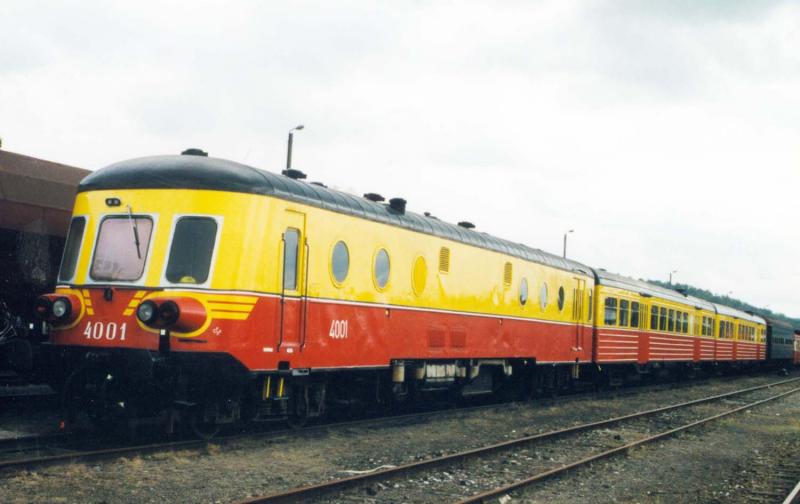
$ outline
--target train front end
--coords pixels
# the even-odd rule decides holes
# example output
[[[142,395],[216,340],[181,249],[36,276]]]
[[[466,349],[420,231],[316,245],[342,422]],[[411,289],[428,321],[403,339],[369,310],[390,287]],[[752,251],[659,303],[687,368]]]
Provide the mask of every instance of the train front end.
[[[167,156],[120,163],[98,171],[86,178],[79,189],[55,292],[38,298],[35,309],[48,331],[49,381],[63,392],[67,424],[77,412],[86,412],[97,423],[173,414],[176,406],[195,419],[211,419],[213,424],[240,419],[242,403],[235,400],[246,386],[254,368],[266,365],[252,351],[268,342],[254,340],[268,336],[276,308],[269,298],[255,294],[257,281],[265,276],[263,261],[248,261],[243,251],[265,253],[252,244],[263,243],[264,226],[252,226],[269,214],[268,201],[248,193],[225,191],[225,183],[247,183],[213,167],[214,160],[189,156]]]

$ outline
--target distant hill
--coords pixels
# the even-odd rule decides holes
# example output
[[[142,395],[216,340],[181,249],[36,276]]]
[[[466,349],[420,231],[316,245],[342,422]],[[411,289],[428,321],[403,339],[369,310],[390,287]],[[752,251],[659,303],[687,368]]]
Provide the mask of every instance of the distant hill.
[[[780,313],[774,312],[766,308],[757,307],[737,299],[726,296],[715,294],[707,290],[698,288],[687,284],[675,283],[671,285],[667,282],[656,280],[646,280],[650,283],[674,290],[678,289],[685,290],[687,294],[699,298],[709,301],[729,306],[743,311],[747,311],[772,318],[782,320],[792,325],[795,329],[800,329],[800,319],[790,317]]]

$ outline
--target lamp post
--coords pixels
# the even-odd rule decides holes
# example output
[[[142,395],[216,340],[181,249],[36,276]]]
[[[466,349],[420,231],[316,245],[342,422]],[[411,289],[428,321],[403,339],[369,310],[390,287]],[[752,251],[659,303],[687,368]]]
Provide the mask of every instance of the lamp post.
[[[678,271],[676,270],[674,270],[670,272],[669,277],[669,285],[672,285],[672,280],[673,274],[677,273]]]
[[[287,171],[291,169],[292,151],[293,139],[293,135],[294,131],[298,131],[304,129],[304,125],[299,125],[289,130],[288,137],[287,155],[286,168]]]
[[[563,240],[563,257],[566,258],[567,254],[567,238],[568,234],[575,232],[573,231],[575,230],[571,229],[564,233]]]

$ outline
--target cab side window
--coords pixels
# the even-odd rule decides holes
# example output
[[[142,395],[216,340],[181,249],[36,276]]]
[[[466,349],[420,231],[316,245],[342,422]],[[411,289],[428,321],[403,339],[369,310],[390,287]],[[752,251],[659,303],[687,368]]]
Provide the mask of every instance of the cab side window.
[[[283,272],[283,290],[296,290],[297,286],[297,271],[298,255],[299,233],[298,229],[288,228],[284,234],[284,249]]]

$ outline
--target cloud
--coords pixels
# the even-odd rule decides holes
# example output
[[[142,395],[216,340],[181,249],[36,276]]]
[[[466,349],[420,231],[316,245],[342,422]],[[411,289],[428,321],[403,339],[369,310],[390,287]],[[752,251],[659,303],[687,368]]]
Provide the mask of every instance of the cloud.
[[[798,137],[800,120],[800,7],[790,2],[624,2],[594,1],[382,3],[358,2],[276,4],[251,1],[165,2],[6,2],[0,25],[0,129],[5,148],[94,169],[121,159],[201,147],[216,155],[277,171],[284,165],[286,130],[300,122],[307,127],[295,137],[294,163],[313,179],[360,193],[371,191],[407,197],[411,210],[427,210],[450,221],[471,220],[482,230],[559,253],[565,229],[577,229],[570,239],[570,255],[588,263],[637,277],[662,278],[677,268],[678,279],[800,316],[800,296],[790,287],[799,283],[797,215],[800,211],[794,192],[800,184]]]

